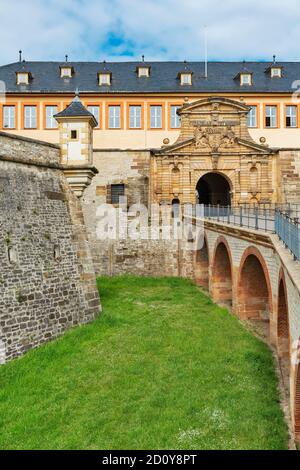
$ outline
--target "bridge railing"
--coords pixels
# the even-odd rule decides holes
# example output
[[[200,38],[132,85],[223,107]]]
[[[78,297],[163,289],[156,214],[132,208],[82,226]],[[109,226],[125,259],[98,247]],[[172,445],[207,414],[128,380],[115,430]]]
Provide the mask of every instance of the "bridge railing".
[[[210,205],[204,206],[204,218],[206,219],[256,230],[263,230],[261,231],[276,233],[283,242],[286,248],[290,250],[296,260],[300,260],[300,205],[294,204],[287,205],[283,204],[273,205],[269,204],[267,205],[256,205],[258,206],[244,205],[232,206]]]
[[[290,217],[287,213],[277,210],[275,214],[275,231],[278,236],[283,242],[286,248],[290,250],[296,260],[300,260],[300,230],[299,219]]]
[[[228,224],[232,224],[251,229],[258,230],[262,230],[268,232],[275,232],[275,207],[267,206],[245,206],[247,205],[231,206],[209,205],[204,207],[204,218]]]

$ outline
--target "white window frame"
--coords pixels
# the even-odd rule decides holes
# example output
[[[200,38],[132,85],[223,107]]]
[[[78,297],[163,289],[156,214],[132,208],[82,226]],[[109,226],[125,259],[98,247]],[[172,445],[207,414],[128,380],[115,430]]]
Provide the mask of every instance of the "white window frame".
[[[111,77],[110,73],[99,73],[98,80],[99,78],[99,85],[110,85],[111,83]]]
[[[4,105],[3,108],[3,128],[6,129],[15,129],[16,127],[16,106],[14,105]]]
[[[180,116],[179,117],[176,111],[182,107],[179,105],[171,105],[170,108],[170,128],[173,129],[177,129],[181,127],[181,123]]]
[[[241,73],[240,76],[240,82],[241,86],[251,86],[252,84],[252,75],[249,73]]]
[[[61,67],[61,78],[71,78],[72,76],[72,68],[70,67]]]
[[[58,128],[58,124],[55,118],[54,119],[54,115],[58,113],[58,106],[56,105],[46,105],[45,108],[45,114],[46,120],[45,118],[46,124],[46,129],[56,129]]]
[[[153,129],[162,129],[163,127],[163,110],[162,105],[150,105],[150,128]]]
[[[18,85],[23,84],[29,84],[29,73],[25,72],[18,72],[17,75],[17,83]]]
[[[24,108],[24,129],[36,129],[37,127],[37,106],[33,105],[25,105]]]
[[[285,108],[285,122],[286,128],[297,128],[297,118],[298,118],[297,114],[298,112],[297,105],[287,105]],[[290,121],[291,125],[287,125],[287,118],[290,118]],[[296,112],[292,113],[292,111],[293,110]]]
[[[247,117],[247,122],[248,128],[256,128],[257,126],[257,117],[258,109],[257,105],[252,105]]]
[[[129,105],[129,128],[132,129],[141,129],[142,127],[142,106],[140,105]]]
[[[108,108],[108,128],[111,129],[121,129],[121,106],[119,105],[109,105]]]
[[[140,66],[142,67],[138,67],[138,77],[149,77],[150,75],[150,71],[149,67],[144,67]]]
[[[181,73],[180,77],[181,85],[191,85],[192,83],[192,74],[190,73]]]
[[[272,67],[271,70],[271,77],[274,78],[281,78],[282,76],[282,71],[280,67]]]
[[[87,108],[90,113],[93,114],[98,124],[97,124],[96,128],[100,128],[100,105],[88,105]]]
[[[277,128],[277,116],[278,110],[276,105],[267,105],[265,108],[265,127],[268,128]],[[270,125],[267,125],[267,118],[270,118]]]

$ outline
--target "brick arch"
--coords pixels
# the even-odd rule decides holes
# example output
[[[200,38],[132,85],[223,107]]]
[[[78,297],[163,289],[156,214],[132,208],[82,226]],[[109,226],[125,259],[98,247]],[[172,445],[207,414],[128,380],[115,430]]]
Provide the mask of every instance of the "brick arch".
[[[267,265],[262,255],[258,249],[252,246],[246,249],[241,259],[238,277],[237,302],[238,307],[237,311],[240,318],[247,319],[269,321],[271,316],[272,308],[272,290]]]
[[[196,284],[207,289],[209,288],[209,247],[207,237],[204,233],[203,241],[203,245],[197,249],[195,253],[194,268],[194,272],[195,280]]]
[[[285,277],[282,267],[279,276],[278,286],[277,301],[277,339],[278,355],[281,357],[288,357],[290,353],[290,339],[289,318],[289,314],[287,292]]]
[[[222,235],[216,240],[211,267],[211,294],[214,301],[226,304],[227,305],[232,306],[233,298],[233,273],[231,251],[227,241]]]

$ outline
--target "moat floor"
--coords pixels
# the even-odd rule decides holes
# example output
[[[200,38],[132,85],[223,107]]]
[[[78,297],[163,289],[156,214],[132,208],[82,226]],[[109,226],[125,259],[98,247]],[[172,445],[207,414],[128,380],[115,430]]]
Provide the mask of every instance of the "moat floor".
[[[248,332],[229,312],[215,305],[188,280],[161,278],[160,279],[127,277],[103,278],[98,279],[104,313],[92,324],[72,330],[62,338],[29,353],[24,357],[0,368],[0,449],[287,449],[288,435],[280,405],[272,354],[266,345]]]

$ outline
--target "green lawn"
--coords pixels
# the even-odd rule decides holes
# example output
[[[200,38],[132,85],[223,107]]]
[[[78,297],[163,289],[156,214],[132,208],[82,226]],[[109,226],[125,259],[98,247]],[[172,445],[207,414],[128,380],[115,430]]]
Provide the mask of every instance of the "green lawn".
[[[30,352],[26,356],[0,368],[0,449],[286,449],[288,440],[287,429],[280,406],[272,355],[267,346],[254,337],[227,311],[215,305],[189,281],[171,278],[139,278],[128,276],[113,278],[99,278],[99,285],[104,312],[94,323],[68,332],[63,338]]]

